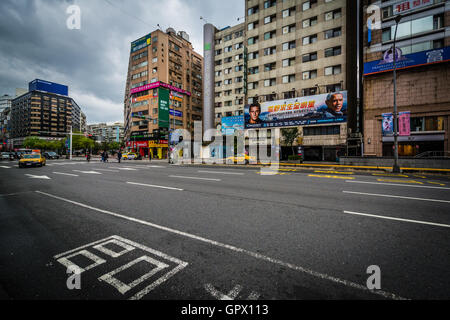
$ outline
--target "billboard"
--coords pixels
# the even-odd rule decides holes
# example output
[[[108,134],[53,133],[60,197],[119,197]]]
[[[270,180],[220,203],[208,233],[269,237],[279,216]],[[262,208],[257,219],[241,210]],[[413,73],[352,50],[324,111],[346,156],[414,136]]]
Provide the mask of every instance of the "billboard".
[[[151,45],[151,34],[149,34],[145,36],[132,42],[131,45],[131,53],[132,53],[150,45]]]
[[[176,110],[172,109],[169,110],[170,115],[173,115],[177,117],[183,117],[183,112],[181,111]]]
[[[191,96],[191,93],[188,91],[172,86],[163,82],[158,81],[153,83],[144,85],[130,90],[130,94],[134,94],[135,93],[152,89],[156,88],[161,87],[167,88],[173,91],[188,95],[189,96]]]
[[[232,116],[228,117],[223,117],[221,120],[221,131],[223,135],[233,135],[236,129],[237,130],[244,130],[244,116]]]
[[[402,136],[409,136],[410,134],[410,112],[408,111],[404,112],[399,112],[399,135]]]
[[[169,90],[161,87],[158,90],[158,94],[159,98],[158,103],[158,121],[159,127],[162,127],[169,128]]]
[[[29,83],[29,91],[31,91],[35,90],[48,92],[66,96],[68,96],[68,86],[63,85],[56,83],[51,82],[38,79],[36,79]]]
[[[270,101],[255,105],[246,105],[244,109],[245,129],[294,126],[316,124],[347,122],[347,91],[340,91],[340,92],[288,99],[284,100]]]
[[[382,135],[384,136],[393,135],[393,114],[391,113],[383,113],[382,116]]]
[[[396,48],[397,55],[396,56],[396,69],[402,69],[419,66],[450,61],[450,47],[444,47],[444,48],[428,50],[411,54],[403,55],[400,49]],[[364,76],[384,72],[393,71],[393,57],[392,50],[390,49],[383,54],[383,59],[364,63]]]

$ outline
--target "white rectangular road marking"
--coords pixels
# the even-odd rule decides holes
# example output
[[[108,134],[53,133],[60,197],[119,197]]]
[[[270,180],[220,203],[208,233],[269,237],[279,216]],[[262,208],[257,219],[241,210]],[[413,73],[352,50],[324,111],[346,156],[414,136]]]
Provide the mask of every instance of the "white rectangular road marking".
[[[124,294],[147,279],[151,277],[157,273],[170,266],[166,264],[151,258],[147,256],[143,256],[136,259],[123,266],[116,269],[104,275],[99,278],[100,281],[104,281],[109,284],[116,288],[121,294]],[[129,284],[126,284],[114,277],[114,275],[127,269],[136,264],[141,261],[145,261],[151,264],[157,266],[149,272],[143,275]]]
[[[349,211],[342,211],[345,213],[355,215],[366,216],[376,218],[392,220],[421,224],[428,225],[443,227],[450,228],[450,225],[435,223],[423,221],[407,219],[384,216],[369,214],[355,212]]]
[[[200,170],[197,172],[202,173],[215,173],[220,174],[237,175],[244,175],[244,173],[233,172],[229,172],[213,171],[206,171]]]
[[[366,286],[315,271],[299,266],[266,256],[261,254],[209,239],[174,229],[166,227],[142,220],[123,215],[109,211],[97,208],[84,204],[67,199],[40,191],[35,192],[43,195],[89,209],[122,219],[135,222],[140,224],[145,225],[158,229],[203,242],[240,253],[242,253],[255,258],[261,260],[275,264],[297,271],[302,272],[314,277],[330,281],[349,287],[391,299],[404,300],[405,298],[392,293],[381,290],[370,290]],[[152,290],[154,287],[149,287],[144,290]],[[139,299],[138,293],[135,297]]]
[[[92,171],[87,171],[77,170],[73,170],[71,171],[78,172],[88,174],[96,174],[101,175],[101,174],[100,172]]]
[[[127,167],[122,168],[116,167],[114,168],[118,168],[116,169],[120,170],[135,171],[138,169]]]
[[[9,166],[0,166],[0,168],[12,168]]]
[[[58,172],[52,172],[55,174],[62,175],[73,176],[77,177],[80,175],[66,173]]]
[[[450,190],[450,188],[442,187],[425,186],[421,185],[416,185],[402,184],[386,183],[376,182],[358,181],[354,181],[348,180],[345,182],[352,183],[368,184],[381,185],[397,186],[406,187],[411,187],[422,188],[439,189]]]
[[[357,192],[347,191],[343,191],[343,193],[355,194],[364,195],[374,196],[383,197],[397,198],[411,200],[428,201],[437,202],[450,203],[450,201],[448,200],[431,199],[421,198],[411,197],[401,196],[391,195],[379,194],[367,193]]]
[[[112,172],[116,172],[117,173],[121,171],[117,170],[103,169],[96,168],[92,168],[95,170],[100,171]]]
[[[59,258],[57,261],[63,265],[67,268],[70,266],[76,266],[80,269],[80,273],[86,271],[106,262],[107,261],[90,252],[86,250],[82,250],[78,252],[77,252],[65,257]],[[76,256],[81,255],[93,261],[91,264],[83,268],[77,265],[69,259]]]
[[[169,177],[175,178],[190,179],[200,180],[215,181],[221,181],[221,179],[205,178],[196,177],[182,176],[173,175],[169,175]]]
[[[183,189],[171,187],[162,186],[154,185],[139,183],[131,182],[127,182],[127,184],[137,185],[142,186],[158,188],[168,189],[171,190],[183,191]]]

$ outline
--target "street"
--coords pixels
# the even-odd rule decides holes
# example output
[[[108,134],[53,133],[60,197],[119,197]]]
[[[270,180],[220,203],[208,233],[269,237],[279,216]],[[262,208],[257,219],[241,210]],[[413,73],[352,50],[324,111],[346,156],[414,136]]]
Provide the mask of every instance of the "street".
[[[258,168],[250,166],[235,167],[174,165],[161,161],[112,161],[108,163],[61,160],[47,161],[46,167],[18,169],[17,162],[0,162],[0,298],[7,299],[145,299],[151,300],[216,299],[264,300],[345,299],[450,299],[450,181],[447,177],[412,174],[399,175],[305,170],[282,168],[273,175],[261,175]],[[367,288],[369,266],[378,266],[380,271],[380,289]],[[71,265],[81,269],[79,289],[68,288]]]

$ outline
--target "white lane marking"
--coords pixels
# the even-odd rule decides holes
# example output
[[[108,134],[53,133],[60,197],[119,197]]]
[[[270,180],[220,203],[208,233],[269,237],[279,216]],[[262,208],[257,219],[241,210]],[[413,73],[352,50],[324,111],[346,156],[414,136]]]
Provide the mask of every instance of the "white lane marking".
[[[103,243],[93,246],[93,248],[106,254],[114,258],[116,258],[135,249],[135,247],[126,244],[119,241],[115,239],[113,239]],[[113,250],[108,249],[105,245],[109,244],[112,243],[122,248],[123,250],[119,252],[111,251]]]
[[[73,176],[77,177],[80,175],[66,173],[58,172],[54,172],[52,173],[62,175]]]
[[[114,167],[117,168],[119,170],[126,170],[131,171],[135,171],[138,169],[125,167],[124,168]]]
[[[40,179],[52,179],[50,178],[49,177],[45,175],[41,176],[33,175],[29,174],[25,174],[25,175],[31,177],[29,178]]]
[[[0,168],[11,168],[13,167],[7,166],[0,166]]]
[[[343,191],[343,193],[355,194],[364,195],[374,196],[383,197],[397,198],[404,199],[413,200],[428,201],[437,202],[450,203],[450,201],[448,200],[431,199],[421,198],[412,197],[400,196],[393,195],[377,194],[369,193],[357,192],[347,191]]]
[[[435,223],[423,221],[407,219],[397,218],[393,217],[376,215],[363,213],[348,211],[342,211],[345,213],[355,215],[365,216],[370,217],[383,219],[394,220],[398,221],[415,223],[420,224],[436,226],[450,228],[450,225]]]
[[[8,196],[12,196],[19,195],[31,192],[33,191],[25,191],[23,192],[19,192],[7,194],[0,194],[0,197]]]
[[[101,174],[100,172],[92,171],[87,171],[77,170],[73,170],[71,171],[78,172],[88,174]]]
[[[200,180],[217,181],[221,181],[221,179],[207,178],[193,177],[185,176],[170,175],[168,176],[174,178],[191,179]]]
[[[206,171],[200,170],[197,172],[202,173],[214,173],[221,174],[238,175],[244,175],[244,173],[230,172],[213,171]]]
[[[178,188],[170,187],[155,185],[146,184],[140,183],[131,182],[127,182],[127,184],[137,185],[149,187],[160,188],[172,190],[183,191],[183,189]]]
[[[121,171],[116,170],[104,169],[94,168],[94,170],[103,171],[112,172],[116,172],[116,173]]]
[[[232,300],[236,299],[242,289],[242,285],[236,285],[229,293],[225,294],[222,293],[215,288],[210,284],[205,284],[205,288],[212,296],[218,300]]]
[[[368,184],[381,185],[398,186],[407,187],[426,188],[437,189],[441,189],[450,190],[450,188],[442,187],[425,186],[421,185],[414,185],[402,184],[386,183],[376,182],[358,181],[354,181],[348,180],[344,182],[353,183]]]
[[[405,300],[405,298],[392,293],[381,290],[369,290],[366,286],[318,272],[299,266],[266,256],[261,254],[209,239],[177,230],[134,218],[109,211],[101,209],[50,194],[40,191],[34,191],[37,193],[82,207],[123,219],[145,225],[192,239],[207,243],[212,245],[231,250],[235,252],[242,253],[260,260],[266,261],[275,264],[297,271],[305,273],[311,276],[330,281],[349,287],[384,297],[397,300]]]
[[[67,268],[72,265],[74,265],[74,263],[70,260],[69,259],[75,256],[80,255],[81,255],[93,261],[93,263],[84,268],[78,267],[80,269],[80,273],[86,271],[106,262],[107,261],[90,252],[86,250],[82,250],[82,251],[74,253],[71,255],[57,259],[59,260],[56,260]]]

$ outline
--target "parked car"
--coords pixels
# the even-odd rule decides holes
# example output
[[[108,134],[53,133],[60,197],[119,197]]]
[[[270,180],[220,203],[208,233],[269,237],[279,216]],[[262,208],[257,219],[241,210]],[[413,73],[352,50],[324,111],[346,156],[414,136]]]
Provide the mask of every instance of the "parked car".
[[[59,155],[54,152],[44,152],[44,154],[43,154],[46,159],[59,159]]]
[[[122,159],[125,160],[132,160],[138,157],[138,155],[136,153],[132,152],[127,152],[122,155]]]
[[[14,156],[9,152],[1,152],[0,160],[13,160],[10,158]]]
[[[45,166],[46,162],[45,156],[44,158],[42,155],[43,154],[39,154],[35,153],[37,154],[24,154],[22,158],[19,161],[19,168],[34,166],[41,166],[39,167]]]

